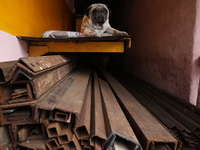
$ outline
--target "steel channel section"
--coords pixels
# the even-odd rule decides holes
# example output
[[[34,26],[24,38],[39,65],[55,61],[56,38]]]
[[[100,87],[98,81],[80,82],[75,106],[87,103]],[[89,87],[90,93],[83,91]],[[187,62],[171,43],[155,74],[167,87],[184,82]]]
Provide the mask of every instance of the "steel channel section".
[[[35,99],[39,98],[40,96],[46,92],[50,88],[59,81],[71,71],[74,69],[75,65],[75,63],[73,62],[71,63],[69,63],[50,72],[44,74],[38,77],[31,80],[30,81],[30,82],[32,86],[32,92],[34,93]]]
[[[6,82],[6,78],[8,75],[11,69],[15,64],[17,61],[9,61],[7,62],[1,62],[0,65],[0,84],[5,83]]]
[[[37,140],[31,140],[18,143],[20,142],[14,142],[14,150],[19,150],[23,149],[32,150],[47,150],[45,143],[46,143],[46,139],[41,139]]]
[[[76,117],[76,121],[74,129],[74,132],[79,140],[87,138],[89,138],[90,134],[90,130],[91,110],[91,106],[92,90],[92,80],[90,79],[87,89],[84,100],[81,110],[81,113]]]
[[[71,85],[69,89],[65,92],[63,96],[57,104],[56,103],[55,109],[65,112],[68,112],[73,114],[78,115],[81,113],[81,110],[83,103],[85,95],[89,80],[90,76],[90,70],[88,69],[83,69],[78,75],[76,79]]]
[[[155,103],[159,105],[159,106],[165,110],[170,114],[176,119],[180,121],[181,123],[182,124],[192,131],[195,134],[199,137],[200,137],[200,125],[180,112],[174,108],[170,105],[165,102],[150,92],[145,89],[141,87],[140,88],[144,91],[142,92],[148,95],[148,97],[149,97],[154,100]]]
[[[58,102],[59,102],[66,92],[71,86],[71,85],[76,78],[79,73],[80,73],[81,69],[78,69],[76,70],[65,77],[56,84],[49,90],[45,93],[39,98],[38,99],[38,103],[36,105],[36,114],[34,115],[35,117],[34,119],[36,120],[39,116],[41,111],[44,110],[46,110],[52,112],[56,109],[54,109]],[[45,113],[47,113],[46,111]]]
[[[69,62],[73,60],[60,55],[54,55],[52,56],[46,56],[34,57],[30,57],[20,58],[18,62],[13,66],[6,77],[6,81],[10,81],[16,73],[17,70],[21,70],[27,74],[27,75],[31,76],[35,76],[47,71],[48,71],[57,67],[64,64]]]
[[[37,102],[37,100],[33,101],[27,102],[12,104],[4,105],[0,105],[0,125],[2,125],[16,123],[24,121],[30,122],[33,121],[35,112],[35,105]]]
[[[149,110],[150,110],[150,112],[158,118],[167,128],[171,130],[171,132],[175,135],[180,134],[183,136],[180,138],[185,138],[186,141],[189,135],[190,136],[192,133],[191,131],[186,128],[186,127],[181,124],[164,110],[161,108],[150,99],[148,98],[150,97],[145,96],[142,91],[138,90],[138,88],[134,87],[136,85],[134,84],[133,83],[134,86],[131,86],[133,84],[129,81],[125,82],[127,83],[123,83],[123,84],[129,91],[132,94]],[[180,148],[182,147],[182,143],[177,139],[179,142],[178,148]],[[127,85],[130,84],[132,84],[131,85]],[[187,137],[184,136],[187,135]],[[124,81],[119,81],[122,82]]]
[[[73,134],[72,129],[72,123],[68,124],[69,123],[61,123],[61,131],[59,133],[57,138],[60,145],[63,145],[69,143],[72,139]]]
[[[172,150],[176,150],[178,146],[178,142],[161,124],[151,115],[147,109],[138,102],[136,98],[127,91],[116,79],[107,72],[104,70],[102,70],[103,73],[113,90],[119,102],[135,133],[137,137],[143,148],[143,149],[147,150],[151,147],[151,143],[157,143],[155,144],[164,143],[172,145]]]
[[[110,149],[113,145],[117,138],[121,143],[126,143],[124,144],[128,146],[128,149],[139,150],[141,150],[142,149],[140,144],[128,121],[116,99],[113,92],[112,91],[109,86],[108,83],[100,79],[99,81],[100,83],[100,87],[102,95],[103,101],[104,115],[107,121],[105,122],[106,124],[106,128],[108,139],[106,144],[105,145],[105,149]]]
[[[27,122],[25,123],[14,123],[10,125],[10,131],[13,141],[17,142],[20,141],[19,137],[19,133],[21,133],[20,137],[24,137],[25,140],[22,141],[29,140],[45,139],[46,137],[46,130],[44,128],[43,124],[40,124],[36,122]],[[30,131],[26,130],[22,128],[27,127],[25,126],[29,127]],[[22,133],[22,130],[20,129],[23,129],[23,131]]]
[[[78,150],[82,150],[82,148],[78,140],[75,135],[72,135],[72,138],[70,142],[66,144],[66,146],[68,149],[69,150],[74,150],[72,149]]]
[[[152,88],[149,88],[149,86],[147,87],[148,86],[143,83],[133,79],[131,79],[132,84],[136,84],[142,88],[142,89],[151,93],[157,97],[161,100],[165,102],[173,107],[182,113],[186,116],[188,117],[199,124],[200,124],[200,115],[199,115],[194,112],[190,110],[186,107],[179,103],[175,100],[170,98],[167,96],[166,96],[163,94]]]
[[[170,98],[152,88],[151,88],[142,82],[135,79],[127,76],[122,79],[122,76],[118,76],[120,80],[121,83],[122,81],[124,86],[124,83],[126,87],[131,93],[139,99],[142,104],[146,106],[146,108],[150,110],[159,120],[165,124],[167,128],[171,130],[171,132],[175,134],[175,136],[183,140],[182,141],[182,142],[191,147],[195,147],[199,145],[199,141],[197,139],[198,137],[190,130],[176,119],[171,115],[164,109],[159,106],[154,100],[160,98],[160,101],[164,101],[168,104],[169,103],[172,107],[174,106],[178,106],[174,109],[180,110],[178,111],[183,112],[184,108],[185,108],[184,116],[185,114],[186,116],[190,115],[192,116],[190,118],[198,122],[199,119],[197,114],[196,114],[190,110],[185,106],[182,105]],[[181,144],[179,140],[179,147],[181,147]],[[187,115],[185,113],[189,113]]]
[[[49,150],[53,150],[58,147],[59,147],[59,144],[56,138],[51,138],[46,141],[46,146],[47,146]]]
[[[92,105],[91,109],[92,107],[91,114],[92,112],[91,119],[91,132],[90,145],[94,147],[99,147],[103,148],[107,139],[106,131],[105,122],[103,111],[101,96],[99,84],[98,77],[98,76],[95,72],[94,77],[93,86],[93,90]],[[97,141],[99,142],[96,142]]]

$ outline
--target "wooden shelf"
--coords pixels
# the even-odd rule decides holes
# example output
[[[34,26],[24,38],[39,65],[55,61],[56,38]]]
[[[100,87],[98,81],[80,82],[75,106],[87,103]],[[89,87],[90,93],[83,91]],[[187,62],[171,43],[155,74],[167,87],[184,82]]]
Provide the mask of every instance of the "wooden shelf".
[[[28,46],[28,52],[30,57],[40,56],[49,53],[60,53],[67,52],[96,53],[123,53],[125,49],[127,49],[131,47],[131,41],[130,36],[122,36],[102,37],[101,38],[95,37],[87,37],[67,38],[58,39],[50,38],[45,38],[31,37],[19,36],[17,37],[21,40],[26,41],[26,42]]]

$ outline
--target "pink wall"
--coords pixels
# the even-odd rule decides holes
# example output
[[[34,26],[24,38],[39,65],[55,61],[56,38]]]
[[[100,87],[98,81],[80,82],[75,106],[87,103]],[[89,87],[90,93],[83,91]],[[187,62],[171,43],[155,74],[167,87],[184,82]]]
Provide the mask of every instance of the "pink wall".
[[[21,41],[16,38],[16,36],[14,36],[5,32],[1,31],[0,32],[0,62],[8,61],[17,60],[21,57],[25,57],[29,55],[27,55],[26,47],[26,43]]]
[[[190,100],[193,104],[195,101],[197,97],[197,105],[200,106],[200,90],[199,86],[200,70],[200,65],[199,61],[200,53],[200,1],[198,0],[197,0],[196,11],[197,9],[196,21],[194,35],[194,45],[193,49],[192,70],[192,80],[191,89]]]
[[[121,15],[122,23],[121,27],[131,34],[132,38],[132,48],[126,51],[124,57],[124,67],[127,71],[140,78],[171,94],[184,100],[189,101],[193,104],[196,104],[196,102],[199,79],[197,72],[196,61],[198,54],[197,50],[200,44],[196,35],[196,42],[194,46],[194,32],[196,16],[196,0],[190,1],[159,0],[132,0],[134,1],[124,0],[121,5]],[[195,50],[193,53],[193,45]]]

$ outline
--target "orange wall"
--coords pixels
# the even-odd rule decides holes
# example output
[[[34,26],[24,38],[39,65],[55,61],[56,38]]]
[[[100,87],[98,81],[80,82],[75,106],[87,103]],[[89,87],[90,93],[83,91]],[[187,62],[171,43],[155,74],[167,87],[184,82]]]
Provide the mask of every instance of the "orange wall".
[[[26,36],[40,37],[42,33],[48,30],[71,30],[72,28],[72,13],[69,8],[65,1],[66,0],[22,0],[18,1],[14,0],[1,0],[0,9],[0,30],[6,32],[7,32],[13,35]]]

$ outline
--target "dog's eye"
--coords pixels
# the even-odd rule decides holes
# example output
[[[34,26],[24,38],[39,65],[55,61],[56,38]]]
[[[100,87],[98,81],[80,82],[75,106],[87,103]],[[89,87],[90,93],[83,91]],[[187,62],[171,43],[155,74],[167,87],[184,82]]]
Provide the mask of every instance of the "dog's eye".
[[[93,14],[97,13],[97,11],[99,10],[95,9],[93,10]]]
[[[108,13],[108,10],[105,8],[104,7],[102,11],[106,13]]]

